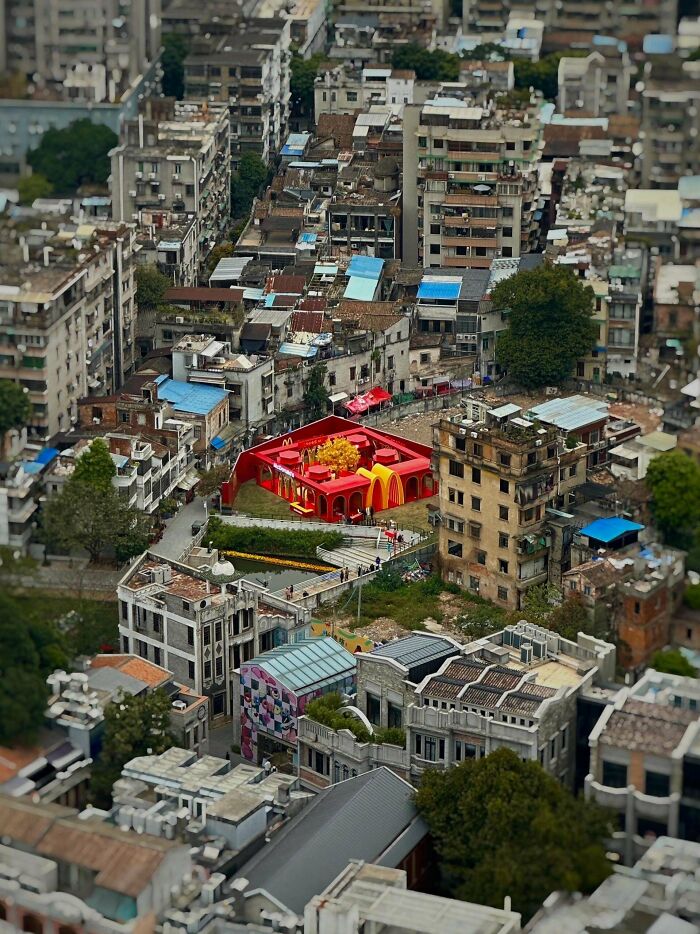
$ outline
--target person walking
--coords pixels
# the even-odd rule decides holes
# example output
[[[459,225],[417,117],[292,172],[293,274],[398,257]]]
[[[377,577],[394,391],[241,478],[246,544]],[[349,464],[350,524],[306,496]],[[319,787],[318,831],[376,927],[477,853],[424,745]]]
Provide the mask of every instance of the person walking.
[[[360,577],[362,573],[362,569],[360,565],[358,565],[357,570],[357,575],[358,579]]]
[[[380,570],[381,561],[380,557],[376,556],[375,560],[375,564],[376,570]]]

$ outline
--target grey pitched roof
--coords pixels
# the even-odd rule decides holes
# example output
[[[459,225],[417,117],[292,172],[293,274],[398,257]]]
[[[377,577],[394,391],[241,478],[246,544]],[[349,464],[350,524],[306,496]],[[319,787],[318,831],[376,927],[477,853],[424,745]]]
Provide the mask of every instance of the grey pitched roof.
[[[409,669],[437,658],[444,658],[448,654],[457,655],[459,651],[451,641],[420,633],[412,635],[389,642],[372,650],[371,655],[391,658],[400,664]]]
[[[467,269],[462,271],[462,286],[460,292],[459,299],[463,301],[478,301],[482,299],[488,288],[490,273],[490,269]]]
[[[413,802],[413,789],[388,768],[381,768],[339,783],[324,790],[240,870],[239,876],[248,880],[248,892],[262,889],[293,912],[302,916],[306,904],[313,896],[321,893],[352,859],[388,864],[387,858],[395,867],[428,831]]]

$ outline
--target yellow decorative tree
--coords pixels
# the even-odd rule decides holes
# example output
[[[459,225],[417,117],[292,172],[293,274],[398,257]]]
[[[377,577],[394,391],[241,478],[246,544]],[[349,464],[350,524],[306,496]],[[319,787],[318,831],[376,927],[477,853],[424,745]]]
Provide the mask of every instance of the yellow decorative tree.
[[[328,467],[337,475],[343,472],[354,472],[360,459],[359,451],[347,439],[340,437],[326,442],[318,449],[317,456],[318,463]]]

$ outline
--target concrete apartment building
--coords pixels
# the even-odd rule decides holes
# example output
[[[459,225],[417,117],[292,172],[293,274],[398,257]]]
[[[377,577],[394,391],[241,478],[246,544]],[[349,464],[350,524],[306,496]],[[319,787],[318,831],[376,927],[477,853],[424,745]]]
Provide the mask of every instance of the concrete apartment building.
[[[372,256],[388,259],[400,258],[402,237],[401,214],[400,166],[395,158],[387,155],[372,167],[373,182],[371,187],[359,187],[347,192],[338,186],[327,208],[329,235],[333,249],[346,249],[350,254],[357,252]]]
[[[98,3],[76,3],[69,0],[6,0],[0,11],[0,72],[19,72],[32,79],[38,74],[38,81],[67,92],[69,97],[79,97],[98,103],[104,101],[114,102],[157,60],[160,50],[161,0],[102,0]]]
[[[248,581],[234,581],[234,568],[229,562],[219,562],[217,552],[199,548],[189,557],[190,565],[167,560],[148,552],[131,566],[118,585],[120,612],[119,630],[122,652],[131,652],[167,668],[182,685],[209,698],[211,719],[222,719],[238,712],[240,702],[237,669],[258,654],[286,641],[309,620],[305,611]]]
[[[565,557],[561,537],[549,526],[547,512],[551,507],[566,508],[576,487],[585,482],[587,445],[566,439],[554,428],[539,428],[530,420],[512,416],[518,407],[505,405],[488,413],[486,423],[442,420],[434,430],[434,447],[440,484],[440,509],[443,519],[439,534],[439,554],[442,577],[502,606],[518,609],[528,588],[548,581],[559,582]]]
[[[395,70],[388,66],[368,65],[360,70],[352,69],[345,63],[321,71],[314,81],[314,113],[316,124],[322,113],[337,114],[353,114],[366,111],[370,106],[377,104],[391,107],[393,113],[399,116],[403,113],[404,105],[413,103],[416,74],[412,71]]]
[[[245,152],[254,152],[267,163],[273,154],[279,151],[287,134],[290,106],[289,69],[290,45],[290,21],[286,19],[250,19],[241,22],[226,34],[193,40],[185,64],[185,99],[210,101],[225,105],[229,111],[231,169],[236,172],[241,155]]]
[[[229,122],[227,108],[220,106],[176,103],[161,115],[142,115],[124,125],[121,144],[111,151],[112,169],[112,211],[116,219],[136,223],[155,242],[159,260],[162,252],[162,262],[174,285],[194,285],[194,276],[183,255],[183,239],[178,236],[169,241],[167,225],[172,216],[195,221],[192,234],[196,248],[195,272],[228,225],[230,214]]]
[[[590,736],[590,771],[585,784],[586,796],[619,815],[619,829],[608,844],[622,857],[625,865],[632,865],[648,848],[654,839],[665,835],[696,841],[700,833],[700,691],[696,679],[661,673],[649,669],[632,688],[622,691],[619,697],[606,706]]]
[[[36,228],[22,232],[13,222],[4,223],[0,242],[0,378],[11,379],[27,390],[33,409],[27,430],[29,441],[41,441],[62,430],[68,430],[77,420],[77,400],[91,392],[109,393],[119,388],[134,365],[135,341],[135,231],[132,225],[108,221],[82,224],[36,215]]]
[[[542,127],[534,110],[502,110],[492,102],[485,107],[471,105],[468,101],[449,97],[437,97],[421,105],[407,105],[404,112],[403,163],[404,263],[427,267],[488,268],[495,257],[516,257],[535,249],[537,227],[534,217],[538,202],[537,179]]]
[[[594,49],[586,58],[565,56],[559,61],[557,109],[562,113],[582,112],[591,117],[610,116],[627,113],[632,65],[625,43],[614,41],[610,43],[594,43]]]
[[[641,102],[641,137],[643,144],[641,188],[676,188],[682,176],[700,174],[700,62],[685,62],[674,56],[658,56],[645,64]]]

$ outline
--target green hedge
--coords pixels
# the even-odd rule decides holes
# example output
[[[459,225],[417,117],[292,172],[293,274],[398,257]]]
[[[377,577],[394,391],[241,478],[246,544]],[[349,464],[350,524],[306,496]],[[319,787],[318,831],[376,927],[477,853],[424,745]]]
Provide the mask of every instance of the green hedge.
[[[343,541],[342,533],[332,530],[322,531],[289,530],[260,527],[242,528],[223,523],[218,517],[212,517],[209,521],[207,530],[203,542],[221,550],[230,550],[262,555],[301,558],[316,558],[316,550],[319,545],[331,549],[340,546]]]
[[[371,742],[378,744],[391,744],[405,748],[406,739],[404,730],[398,728],[378,729],[371,735],[363,723],[353,717],[343,716],[341,712],[341,698],[338,693],[332,692],[309,702],[304,714],[311,719],[334,730],[349,729],[360,743]]]

